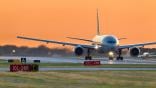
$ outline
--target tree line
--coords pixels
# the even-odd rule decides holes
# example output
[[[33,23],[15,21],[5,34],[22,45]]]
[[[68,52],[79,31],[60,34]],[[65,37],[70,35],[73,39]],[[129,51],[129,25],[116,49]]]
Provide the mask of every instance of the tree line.
[[[37,47],[31,47],[23,46],[19,47],[14,45],[3,45],[5,46],[0,46],[0,55],[3,56],[53,56],[62,55],[60,56],[72,55],[72,53],[71,49],[67,48],[49,48],[43,45],[41,45]]]
[[[19,47],[14,45],[3,45],[5,46],[0,46],[0,55],[3,56],[72,56],[74,55],[73,51],[69,48],[49,48],[43,45],[41,45],[37,47],[33,47],[23,46]],[[153,53],[151,52],[156,52],[156,48],[141,48],[141,53],[146,52],[148,52]],[[100,55],[95,52],[91,53],[96,56],[96,55]]]

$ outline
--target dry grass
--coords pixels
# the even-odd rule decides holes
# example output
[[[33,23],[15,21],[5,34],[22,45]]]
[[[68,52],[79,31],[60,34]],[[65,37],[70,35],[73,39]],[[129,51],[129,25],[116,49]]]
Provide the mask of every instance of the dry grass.
[[[56,71],[52,72],[33,72],[35,73],[23,72],[14,73],[8,72],[1,72],[0,75],[0,88],[156,88],[156,71],[96,71],[90,72],[92,71],[86,72],[87,71],[82,72],[78,71]]]

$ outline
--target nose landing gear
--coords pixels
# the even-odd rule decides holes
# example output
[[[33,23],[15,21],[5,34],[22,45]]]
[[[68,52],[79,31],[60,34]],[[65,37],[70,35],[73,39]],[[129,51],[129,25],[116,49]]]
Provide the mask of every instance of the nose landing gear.
[[[87,56],[85,56],[85,60],[92,60],[92,57],[90,55],[90,49],[87,49]]]
[[[118,53],[118,58],[117,56],[116,60],[123,60],[121,48]]]

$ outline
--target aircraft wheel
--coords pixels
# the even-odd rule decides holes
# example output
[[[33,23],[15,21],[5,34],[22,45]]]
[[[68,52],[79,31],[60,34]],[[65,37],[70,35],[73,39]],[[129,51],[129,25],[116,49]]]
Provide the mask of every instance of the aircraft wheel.
[[[85,60],[92,60],[92,57],[91,56],[87,56],[86,55]]]
[[[119,57],[121,58],[119,59],[123,61],[123,57]]]
[[[119,56],[118,58],[117,56],[116,60],[120,60]]]
[[[123,60],[123,57],[117,57],[116,60]]]
[[[109,57],[109,60],[113,60],[113,57]]]

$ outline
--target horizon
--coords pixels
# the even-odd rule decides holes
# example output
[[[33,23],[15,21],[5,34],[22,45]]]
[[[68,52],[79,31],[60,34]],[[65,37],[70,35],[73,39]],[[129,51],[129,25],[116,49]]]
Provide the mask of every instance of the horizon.
[[[156,12],[156,1],[148,0],[117,0],[119,1],[112,0],[106,1],[108,0],[73,0],[43,0],[45,1],[39,0],[28,0],[24,1],[18,0],[6,0],[4,1],[0,1],[0,30],[1,28],[0,37],[0,45],[6,45],[10,44],[18,46],[27,46],[32,47],[40,45],[45,45],[49,47],[60,47],[63,45],[51,44],[46,44],[46,43],[30,41],[17,39],[16,36],[21,36],[34,37],[44,39],[73,42],[74,43],[81,43],[90,44],[85,42],[74,40],[67,39],[66,37],[77,37],[89,39],[92,39],[96,33],[96,9],[98,8],[99,12],[100,28],[101,34],[109,34],[117,36],[119,38],[124,37],[128,39],[120,41],[120,45],[127,44],[147,42],[152,42],[156,41]],[[149,47],[156,47],[156,46],[146,46]]]
[[[13,46],[14,48],[14,46],[18,48],[24,47],[31,48],[36,48],[43,47],[51,49],[71,49],[72,50],[74,48],[68,47],[63,47],[65,46],[59,47],[49,47],[46,45],[42,44],[35,46],[30,46],[22,45],[24,46],[19,46],[8,44],[4,45],[0,45],[0,47],[12,46],[11,47]],[[156,47],[142,47],[140,48],[149,49],[156,49]]]

